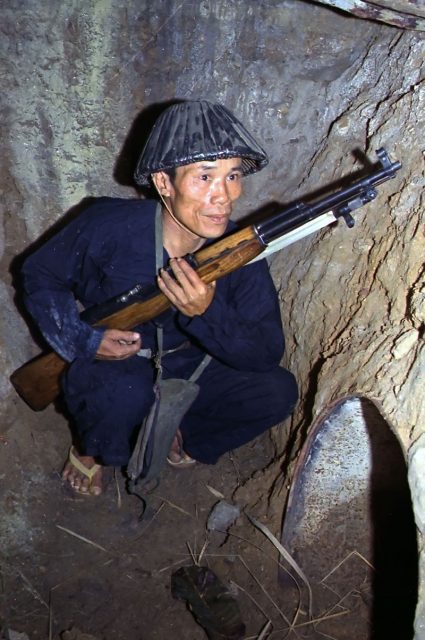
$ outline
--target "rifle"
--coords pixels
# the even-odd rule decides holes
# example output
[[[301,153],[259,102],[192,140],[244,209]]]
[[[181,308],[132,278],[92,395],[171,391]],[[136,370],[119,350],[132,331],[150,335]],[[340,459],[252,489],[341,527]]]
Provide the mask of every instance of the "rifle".
[[[395,176],[401,165],[399,161],[391,162],[384,148],[376,150],[378,158],[377,167],[369,171],[366,176],[353,181],[349,186],[310,204],[298,201],[260,222],[241,229],[185,257],[201,278],[207,284],[224,276],[249,263],[267,256],[300,239],[334,222],[342,217],[349,228],[353,227],[355,222],[351,212],[372,201],[377,195],[376,186]],[[152,319],[165,311],[171,304],[155,285],[148,287],[138,285],[103,304],[82,311],[81,319],[92,325],[125,330],[129,330]],[[15,371],[10,379],[17,392],[34,411],[42,410],[60,394],[60,377],[68,363],[53,351],[38,356]]]

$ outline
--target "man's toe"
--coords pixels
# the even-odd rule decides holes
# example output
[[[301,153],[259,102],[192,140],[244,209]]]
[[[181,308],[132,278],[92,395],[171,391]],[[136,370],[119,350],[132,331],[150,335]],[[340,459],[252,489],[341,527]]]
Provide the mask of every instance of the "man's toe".
[[[101,486],[92,484],[92,485],[90,488],[90,493],[93,495],[97,496],[101,494],[102,493],[102,489]]]

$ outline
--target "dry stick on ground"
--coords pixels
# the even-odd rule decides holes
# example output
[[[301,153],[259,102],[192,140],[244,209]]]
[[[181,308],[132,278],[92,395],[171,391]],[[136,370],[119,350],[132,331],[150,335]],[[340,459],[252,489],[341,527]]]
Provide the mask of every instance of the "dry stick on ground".
[[[310,621],[307,621],[303,623],[298,623],[295,628],[300,628],[312,625],[331,619],[337,618],[346,615],[352,612],[348,609],[345,609],[341,611],[336,613],[330,614],[324,614],[324,615],[314,619]]]
[[[118,553],[113,549],[108,549],[89,539],[67,528],[60,525],[56,525],[57,528],[85,543],[90,545],[103,552],[113,556],[101,565],[106,566],[115,560],[122,557],[126,553]],[[49,593],[49,598],[50,606],[42,600],[40,596],[36,597],[52,612],[52,592],[65,584],[65,583],[73,581],[89,569],[86,565],[83,570],[52,587]],[[164,500],[161,504],[154,516],[150,521],[148,527],[164,506],[165,501],[170,506],[187,515],[193,517],[189,513],[169,501]],[[49,624],[52,625],[53,621],[53,614],[51,612]],[[131,540],[131,545],[142,535],[139,534],[136,539]],[[201,551],[201,558],[205,548],[205,544]],[[173,564],[178,564],[182,562],[181,560]],[[35,595],[34,591],[31,587],[31,592]],[[22,578],[26,580],[25,576],[21,575]],[[145,526],[143,533],[147,528]],[[130,579],[130,575],[126,577]]]
[[[374,571],[375,571],[375,567],[360,553],[356,550],[353,550],[334,567],[332,569],[323,579],[322,577],[321,583],[325,583],[323,582],[328,579],[337,569],[353,555],[360,558],[360,559]]]
[[[162,502],[161,503],[157,510],[154,514],[148,521],[145,525],[135,537],[128,541],[127,547],[127,551],[128,550],[137,542],[144,536],[147,530],[152,524],[164,507],[166,503]]]
[[[265,525],[246,513],[247,516],[251,523],[261,531],[272,543],[289,564],[290,564],[303,581],[307,587],[309,596],[308,610],[310,620],[313,616],[312,612],[313,610],[313,596],[311,586],[307,577],[298,564],[287,550],[283,546]]]
[[[50,606],[42,597],[21,570],[16,568],[9,563],[2,555],[1,560],[2,564],[6,567],[7,571],[19,576],[24,584],[24,589],[29,592],[32,597],[46,607],[48,611],[48,618],[50,615]],[[1,580],[2,594],[4,591],[3,572],[1,575]],[[28,614],[21,614],[21,618],[25,615],[27,616]],[[38,614],[38,609],[33,612],[37,612]]]
[[[195,555],[188,542],[186,542],[186,545],[189,551],[190,556],[194,565],[196,566],[200,566],[199,565],[197,562]]]
[[[314,630],[323,637],[328,639],[329,640],[338,640],[338,638],[336,638],[325,633],[317,630]]]
[[[266,634],[268,634],[272,625],[271,621],[269,620],[263,628],[260,634],[256,640],[265,640],[266,636]],[[270,637],[269,635],[266,637]]]
[[[292,622],[285,620],[289,626],[287,628],[279,629],[275,631],[271,632],[270,637],[283,631],[294,631],[299,628],[307,626],[316,624],[332,618],[339,617],[348,613],[350,613],[349,609],[346,609],[341,612],[333,614],[330,613],[336,606],[341,605],[339,604],[354,591],[350,591],[350,594],[348,594],[332,607],[329,611],[318,618],[309,620],[309,621],[302,623],[296,624],[296,620],[298,616],[300,609],[300,605],[298,605],[297,611]],[[241,539],[250,544],[263,553],[265,552],[259,547],[247,539],[243,538],[239,536],[234,536]],[[288,571],[280,562],[275,560],[275,559],[267,554],[264,555],[278,564],[278,566]],[[351,552],[348,557],[354,554],[359,555],[365,562],[371,566],[369,562],[366,560],[361,555],[356,552]],[[339,563],[323,580],[329,577],[334,570],[339,567],[343,563]],[[294,577],[290,574],[298,588],[299,590],[299,586],[297,582]],[[280,551],[281,546],[279,542],[277,547]],[[318,633],[323,634],[320,630]],[[242,557],[236,556],[240,559]],[[327,637],[332,638],[331,635]],[[262,526],[267,529],[263,524]],[[270,535],[274,538],[272,534]]]
[[[264,630],[269,629],[272,623],[267,614],[261,606],[249,592],[241,586],[235,582],[231,580],[231,584],[235,585],[237,589],[244,593],[255,605],[260,611],[263,615],[266,620],[266,624],[262,631],[260,632],[260,636],[254,636],[244,639],[247,640],[259,640],[264,637]]]
[[[53,636],[53,617],[52,596],[52,592],[50,589],[49,594],[49,612],[48,627],[48,631],[49,635],[48,636],[49,640],[52,640]]]
[[[216,498],[225,500],[225,496],[220,492],[210,485],[209,484],[205,484],[206,487]]]
[[[296,624],[294,627],[284,627],[276,629],[270,633],[269,638],[277,637],[281,640],[282,636],[281,637],[282,632],[287,632],[296,629],[300,629],[304,627],[311,626],[317,623],[336,618],[346,615],[351,612],[348,609],[343,611],[329,615],[325,615],[315,619],[301,623]],[[319,630],[314,630],[318,633],[334,640],[338,640],[338,639],[328,636]],[[250,637],[244,640],[259,640],[258,638]]]
[[[165,505],[166,505],[180,512],[189,517],[193,518],[192,514],[191,514],[172,502],[162,497],[157,494],[151,493],[152,497],[155,497],[162,501],[160,506],[155,513],[137,535],[132,539],[128,541],[127,545],[127,549],[128,549],[140,540],[141,537],[143,537],[146,531],[157,517]]]
[[[238,557],[243,565],[254,580],[266,596],[276,609],[280,615],[288,625],[290,627],[292,626],[291,623],[273,599],[259,580],[251,570],[242,556],[238,555]]]
[[[243,541],[252,546],[262,553],[267,558],[271,560],[277,564],[281,569],[287,573],[294,582],[299,592],[301,597],[301,590],[300,585],[297,580],[295,576],[289,571],[287,567],[283,565],[275,558],[266,553],[261,547],[254,543],[250,540],[246,538],[233,533],[230,531],[226,532],[231,536]]]
[[[242,481],[238,466],[232,453],[233,452],[229,452],[229,458],[234,468],[235,473],[236,475],[236,479],[237,485],[235,490],[234,491],[242,485]]]
[[[112,549],[108,549],[89,539],[67,528],[57,524],[56,527],[62,530],[70,535],[107,553],[114,557],[109,560],[103,566],[110,563],[115,559],[121,557],[126,554],[118,553]],[[163,508],[165,504],[192,518],[192,515],[173,503],[156,495],[162,502],[160,506],[148,524],[127,546],[128,550],[135,542],[137,542],[160,512]],[[66,582],[73,580],[76,576],[73,576],[59,584],[54,586],[51,590],[54,590]],[[82,572],[80,572],[76,575],[80,575]],[[87,567],[83,570],[86,571]]]
[[[116,559],[122,556],[122,554],[118,554],[111,550],[109,550],[95,542],[67,528],[57,524],[56,527],[63,531],[87,544],[88,544],[106,553],[114,555],[101,565],[104,567],[112,563]],[[71,582],[76,579],[81,575],[87,572],[88,568],[86,565],[83,570],[72,576],[52,587],[49,592],[49,640],[52,640],[53,624],[53,612],[52,601],[53,591],[54,591],[68,582]]]
[[[88,544],[89,544],[103,551],[104,552],[111,553],[106,548],[75,532],[67,528],[60,525],[56,525],[56,527],[65,532]]]
[[[330,614],[338,606],[342,607],[342,602],[351,595],[357,592],[357,589],[351,589],[348,593],[341,597],[339,593],[338,593],[328,585],[324,583],[328,578],[353,556],[360,558],[372,571],[376,571],[374,567],[361,553],[356,550],[353,550],[346,555],[340,562],[336,564],[320,582],[325,587],[337,596],[340,599],[326,611],[321,619],[313,621],[316,625],[332,616],[341,615],[345,615],[350,612],[350,609],[344,608],[344,610],[338,614]],[[323,635],[324,633],[314,627],[317,632]],[[326,637],[331,638],[331,636],[325,636]]]
[[[297,628],[311,625],[326,620],[326,619],[338,617],[351,612],[348,608],[343,611],[335,614],[329,613],[349,595],[356,591],[352,590],[342,598],[338,602],[325,612],[318,618],[305,622],[296,624],[296,621],[300,607],[299,605],[298,610],[290,627]],[[301,593],[299,584],[295,576],[290,573],[287,568],[272,556],[268,554],[260,547],[248,539],[233,533],[229,531],[229,535],[245,542],[249,544],[262,553],[267,558],[273,561],[293,579],[300,593]],[[349,554],[345,560],[354,555],[358,556],[373,569],[373,566],[360,554],[356,551],[354,551]],[[345,561],[341,561],[322,580],[321,583],[322,583]],[[328,585],[324,584],[324,586],[340,598],[340,595],[331,589]],[[284,629],[279,629],[277,632],[288,629]],[[276,634],[272,631],[272,635]]]
[[[119,510],[122,506],[122,502],[121,493],[117,476],[117,470],[115,466],[114,469],[113,474],[114,476],[115,486],[117,494],[117,507]]]
[[[294,631],[296,634],[296,629],[344,615],[350,612],[346,609],[338,613],[330,613],[335,607],[340,606],[344,599],[353,593],[352,590],[342,598],[324,615],[304,623],[295,624],[298,613],[296,614],[292,624],[286,617],[261,583],[251,570],[241,555],[238,553],[235,557],[239,559],[243,565],[285,621],[288,626],[285,628],[271,632],[270,637],[283,631]],[[93,546],[107,553],[112,553],[117,557],[113,550],[108,550],[97,543],[66,528],[56,524],[58,528],[84,542]],[[189,550],[191,559],[195,564],[199,564],[203,556],[207,557],[226,556],[229,554],[204,554],[208,544],[206,539],[197,559],[188,542],[187,545]],[[22,573],[18,572],[29,588],[30,592],[49,609],[49,627],[51,627],[52,621],[52,609],[50,600],[50,606],[42,599]],[[358,551],[353,551],[343,560],[339,563],[323,578],[322,583],[351,556],[356,555],[362,559],[367,565],[373,569],[373,567]],[[251,595],[244,589],[238,585],[235,585],[241,590],[254,602],[265,617],[267,618],[266,614]],[[184,558],[157,571],[160,573],[180,563],[185,561],[189,554],[184,554]],[[188,516],[192,517],[190,514],[171,502],[165,501],[172,507]],[[231,534],[235,537],[241,539],[250,544],[259,551],[264,552],[262,549],[247,539]],[[272,622],[268,619],[266,626],[256,640],[260,640],[269,629],[268,624]],[[57,585],[50,590],[50,598],[52,591],[70,580],[75,579],[75,576]],[[280,566],[283,565],[267,554],[263,554],[267,557],[271,559]],[[337,640],[330,636],[318,630],[317,631],[322,635],[333,640]],[[115,558],[110,558],[103,566],[112,563]],[[164,505],[163,501],[157,513],[159,512]],[[280,551],[280,542],[277,547]],[[265,525],[260,525],[266,529]]]
[[[228,531],[228,535],[229,535],[245,542],[254,548],[270,560],[271,560],[276,564],[290,576],[294,582],[298,590],[299,596],[297,608],[294,618],[293,622],[291,624],[289,621],[285,620],[289,626],[289,630],[292,626],[293,627],[299,613],[301,605],[301,591],[300,586],[298,582],[295,577],[288,571],[287,567],[284,566],[275,558],[266,553],[262,548],[248,539]],[[206,557],[228,557],[229,554],[206,554]],[[243,565],[242,560],[240,554],[232,554],[236,558],[240,560]],[[184,562],[183,558],[180,562]],[[279,610],[280,614],[283,615]],[[267,618],[269,616],[264,616]]]
[[[344,609],[341,604],[347,597],[353,594],[356,594],[357,590],[356,588],[352,589],[348,592],[342,596],[336,591],[327,585],[323,585],[338,598],[338,601],[327,609],[328,610],[324,611],[322,615],[325,616],[331,613],[338,606],[342,608],[346,611],[347,611],[348,613],[349,609]]]
[[[209,543],[208,540],[209,539],[205,539],[204,543],[198,556],[198,563],[200,563],[201,562],[207,548]]]
[[[33,586],[26,576],[18,569],[13,570],[19,575],[24,583],[25,587],[26,590],[37,600],[44,606],[49,610],[49,604],[47,603]]]
[[[310,585],[305,575],[292,558],[284,548],[264,525],[253,518],[248,516],[252,523],[263,532],[289,562],[292,566],[296,565],[298,568],[297,572],[301,577],[305,576],[305,581],[309,589],[309,594],[311,594],[310,606],[310,620],[304,623],[296,624],[296,620],[298,616],[298,609],[293,621],[288,630],[294,630],[309,625],[314,625],[325,621],[329,619],[341,616],[350,613],[350,609],[345,609],[338,613],[334,614],[330,613],[345,600],[350,595],[356,591],[355,588],[345,595],[334,605],[326,612],[318,618],[314,619],[311,612],[312,604],[312,597]],[[351,552],[342,560],[322,579],[321,584],[327,579],[345,562],[353,555],[358,557],[374,571],[373,565],[361,554],[355,550]],[[319,630],[315,629],[317,632],[331,640],[338,640]],[[333,591],[329,586],[324,584],[329,589]],[[273,631],[271,635],[275,635]],[[278,563],[280,567],[282,564]]]
[[[158,574],[163,572],[185,562],[186,562],[186,558],[189,556],[186,554],[184,554],[184,557],[154,572],[154,574]]]
[[[339,594],[328,585],[324,584],[325,579],[326,580],[353,555],[358,557],[369,567],[373,570],[375,570],[372,564],[361,554],[356,550],[352,551],[334,567],[331,570],[320,582],[324,586],[337,596],[339,600],[320,616],[306,622],[294,625],[296,629],[312,625],[317,633],[331,640],[337,640],[337,639],[315,628],[315,625],[335,618],[344,616],[352,612],[350,609],[341,604],[350,596],[357,593],[357,589],[352,589],[343,596]],[[331,612],[338,607],[342,607],[342,611],[334,613]]]
[[[264,587],[253,573],[243,558],[239,555],[236,555],[256,582],[288,625],[288,631],[295,630],[294,621],[292,625],[268,593]],[[89,544],[107,553],[114,553],[113,551],[109,551],[100,545],[64,527],[57,525],[58,528],[88,544]],[[208,543],[206,540],[197,559],[189,544],[187,544],[192,560],[195,564],[199,564],[203,556]],[[179,507],[168,501],[165,502],[171,506],[182,512],[186,515],[193,517],[189,513],[183,510]],[[52,588],[52,591],[60,586],[60,584]],[[111,558],[106,564],[108,564],[114,560]],[[174,563],[178,565],[181,561]],[[161,572],[166,569],[162,569],[158,571]],[[262,551],[259,547],[255,547],[261,551]],[[209,555],[213,554],[204,554]]]
[[[75,580],[79,578],[85,574],[91,569],[92,565],[86,564],[83,569],[63,580],[59,583],[50,588],[50,592],[54,591],[66,584]],[[115,558],[110,558],[100,566],[104,567],[107,566],[113,562]]]
[[[292,623],[288,622],[290,628],[294,628],[296,620],[298,616],[301,609],[301,589],[299,584],[295,576],[290,573],[286,567],[273,557],[266,553],[265,553],[263,549],[249,540],[233,533],[229,532],[229,535],[233,536],[246,542],[255,548],[262,553],[266,557],[274,562],[283,570],[289,575],[294,582],[298,590],[299,595],[297,607]]]
[[[152,493],[151,496],[157,498],[172,508],[192,518],[194,517],[194,516],[182,508],[156,493]]]
[[[194,565],[199,566],[202,560],[202,558],[208,545],[208,541],[206,538],[199,554],[196,554],[195,550],[192,550],[192,549],[188,541],[186,541],[186,545],[188,549]],[[196,547],[196,540],[195,542],[195,549]]]
[[[287,627],[277,628],[269,634],[268,638],[276,637],[280,640],[282,639],[282,633],[292,631],[316,624],[321,622],[336,618],[346,615],[351,612],[349,610],[345,610],[338,613],[333,614],[320,617],[313,620],[302,623],[297,624],[294,626]],[[319,630],[315,629],[315,632],[320,634],[332,640],[339,640],[324,633]],[[251,636],[244,640],[259,640],[258,636]]]
[[[125,554],[118,553],[114,550],[108,549],[89,539],[67,528],[60,525],[54,525],[59,529],[81,541],[94,547],[111,556],[108,560],[100,566],[106,566],[111,563],[115,560],[122,557]],[[77,578],[87,572],[91,565],[86,565],[82,570],[71,576],[67,578],[50,589],[50,592],[52,592],[64,584],[73,580]]]

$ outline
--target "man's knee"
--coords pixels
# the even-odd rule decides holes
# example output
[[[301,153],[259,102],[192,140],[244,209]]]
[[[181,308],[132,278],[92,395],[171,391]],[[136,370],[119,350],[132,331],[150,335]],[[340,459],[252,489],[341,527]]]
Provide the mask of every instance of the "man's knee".
[[[267,373],[268,378],[267,382],[269,394],[269,409],[275,413],[276,423],[283,421],[292,414],[299,396],[297,383],[293,374],[283,367],[279,367]]]
[[[103,416],[108,416],[112,421],[120,418],[120,422],[139,422],[149,410],[154,398],[152,378],[149,371],[132,371],[129,367],[122,366],[124,361],[113,363],[104,361],[91,366],[74,368],[69,372],[64,384],[65,399],[72,414],[86,414],[99,420]]]

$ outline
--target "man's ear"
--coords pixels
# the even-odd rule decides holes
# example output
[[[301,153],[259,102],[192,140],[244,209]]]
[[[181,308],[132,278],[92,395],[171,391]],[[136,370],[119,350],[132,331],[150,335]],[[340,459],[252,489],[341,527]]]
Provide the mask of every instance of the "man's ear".
[[[160,196],[166,197],[170,195],[170,177],[164,171],[160,171],[152,174],[152,180]]]

